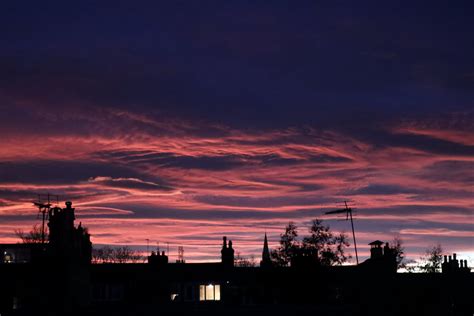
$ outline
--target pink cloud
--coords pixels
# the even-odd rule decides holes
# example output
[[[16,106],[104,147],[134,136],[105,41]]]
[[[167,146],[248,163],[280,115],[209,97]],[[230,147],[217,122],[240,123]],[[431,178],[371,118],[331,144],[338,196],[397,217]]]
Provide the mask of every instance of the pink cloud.
[[[35,193],[52,192],[73,200],[85,225],[89,226],[95,243],[124,243],[143,246],[144,239],[168,240],[172,245],[185,244],[191,248],[187,254],[192,261],[217,255],[221,236],[228,235],[235,239],[242,253],[258,255],[263,230],[272,233],[274,247],[279,233],[290,219],[303,223],[348,199],[354,200],[360,211],[356,219],[387,227],[397,227],[402,237],[410,240],[410,247],[430,244],[434,237],[449,237],[448,244],[465,249],[474,249],[461,240],[469,230],[465,228],[449,228],[472,223],[472,182],[467,178],[450,179],[448,188],[445,181],[437,180],[436,163],[448,161],[474,162],[472,157],[429,152],[412,146],[378,146],[366,140],[334,130],[321,131],[314,128],[301,129],[295,128],[262,131],[234,129],[223,125],[173,119],[160,119],[126,111],[102,110],[101,115],[79,115],[68,117],[84,123],[89,132],[34,134],[11,134],[6,136],[0,148],[0,162],[12,164],[51,161],[58,165],[65,162],[85,162],[105,166],[117,166],[133,175],[126,175],[104,168],[91,175],[78,175],[68,182],[57,184],[31,180],[0,181],[0,214],[10,226],[2,227],[0,241],[12,241],[12,227],[32,225],[36,210],[29,204]],[[470,131],[437,130],[421,125],[391,127],[391,133],[416,134],[472,146]],[[386,232],[380,231],[380,238],[364,226],[359,233],[364,243],[371,239],[389,238],[395,229]],[[53,116],[43,118],[52,122],[60,122],[66,118]],[[431,207],[432,211],[417,212],[413,206]],[[197,220],[192,213],[209,217]],[[203,245],[207,237],[212,239],[210,246]],[[389,206],[397,206],[397,211],[390,211]],[[462,174],[469,173],[468,164]],[[369,209],[383,211],[370,213]],[[404,208],[411,211],[400,212]]]

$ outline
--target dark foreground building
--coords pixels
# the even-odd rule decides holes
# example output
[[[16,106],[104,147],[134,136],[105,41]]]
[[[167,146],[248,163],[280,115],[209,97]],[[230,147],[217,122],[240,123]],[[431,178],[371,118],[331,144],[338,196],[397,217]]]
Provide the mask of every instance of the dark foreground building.
[[[14,244],[0,245],[3,256],[0,266],[0,315],[7,315],[256,315],[473,315],[474,278],[465,261],[458,261],[455,255],[443,262],[443,273],[423,274],[397,273],[393,252],[389,246],[379,241],[371,242],[371,258],[356,266],[323,267],[309,257],[295,259],[290,267],[273,267],[270,260],[268,245],[265,235],[261,267],[235,267],[233,243],[224,237],[221,253],[222,261],[215,263],[169,263],[165,253],[153,253],[148,259],[148,263],[136,264],[91,264],[91,245],[88,231],[81,226],[74,226],[74,209],[69,201],[64,209],[56,208],[51,210],[49,219],[50,241],[45,244]]]

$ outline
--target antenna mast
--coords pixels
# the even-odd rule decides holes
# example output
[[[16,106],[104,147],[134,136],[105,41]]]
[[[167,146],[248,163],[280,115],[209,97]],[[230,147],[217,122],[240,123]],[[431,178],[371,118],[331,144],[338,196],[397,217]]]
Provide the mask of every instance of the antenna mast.
[[[353,221],[353,214],[352,216],[353,209],[349,207],[348,208],[347,201],[344,201],[345,208],[337,210],[325,212],[325,214],[331,214],[346,213],[346,219],[347,221],[350,217],[352,232],[353,236],[354,246],[356,258],[356,263],[359,264],[358,257],[357,247],[355,233]]]
[[[51,202],[51,198],[55,198],[56,200],[56,204],[58,204],[59,200],[59,196],[55,195],[51,195],[48,193],[45,195],[38,194],[38,200],[37,202],[33,202],[34,205],[38,207],[38,217],[39,217],[41,213],[42,222],[41,229],[41,242],[44,246],[46,239],[46,235],[45,231],[46,227],[45,226],[47,218],[48,220],[49,211],[52,205]]]
[[[183,263],[185,262],[184,259],[184,248],[183,246],[179,246],[178,249],[178,258],[177,262],[179,263]]]

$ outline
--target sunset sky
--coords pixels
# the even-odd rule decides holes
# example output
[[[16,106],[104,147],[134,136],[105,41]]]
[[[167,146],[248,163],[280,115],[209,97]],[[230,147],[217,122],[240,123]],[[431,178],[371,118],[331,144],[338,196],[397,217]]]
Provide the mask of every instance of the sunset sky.
[[[78,1],[7,1],[0,8],[0,242],[17,242],[14,229],[27,229],[39,221],[32,203],[38,193],[58,194],[63,202],[70,199],[77,210],[77,219],[90,229],[93,244],[128,245],[144,251],[148,238],[151,246],[170,244],[171,260],[176,260],[177,247],[183,245],[187,262],[219,260],[222,235],[233,240],[235,251],[260,258],[265,230],[271,247],[275,247],[286,223],[294,221],[304,236],[310,219],[321,218],[336,231],[350,232],[350,224],[342,217],[322,215],[348,199],[355,208],[355,226],[362,259],[368,257],[368,243],[376,239],[390,241],[396,236],[402,237],[408,256],[417,260],[426,248],[440,242],[444,249],[474,263],[474,28],[469,2],[419,4],[375,1]]]

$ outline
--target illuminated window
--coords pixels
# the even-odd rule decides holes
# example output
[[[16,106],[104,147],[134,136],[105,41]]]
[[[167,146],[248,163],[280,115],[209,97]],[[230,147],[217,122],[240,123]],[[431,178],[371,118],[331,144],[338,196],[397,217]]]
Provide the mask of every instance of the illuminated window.
[[[220,292],[220,285],[218,284],[209,284],[207,285],[200,285],[199,290],[200,296],[199,300],[202,301],[217,301],[221,299]]]
[[[4,255],[3,262],[6,263],[12,263],[14,260],[13,255],[9,253],[5,252],[4,251]]]

